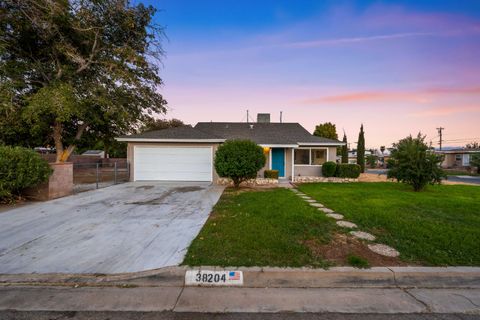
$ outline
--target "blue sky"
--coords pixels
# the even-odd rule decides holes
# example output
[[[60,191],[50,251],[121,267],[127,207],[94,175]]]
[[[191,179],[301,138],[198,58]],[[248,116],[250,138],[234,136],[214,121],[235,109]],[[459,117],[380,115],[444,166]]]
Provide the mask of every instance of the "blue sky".
[[[277,120],[279,112],[283,110],[285,121],[299,122],[311,131],[317,123],[330,121],[336,124],[340,134],[344,129],[350,141],[356,141],[360,124],[364,122],[368,147],[387,146],[401,138],[421,131],[436,143],[436,127],[445,126],[445,139],[456,145],[480,139],[480,38],[480,1],[149,1],[159,10],[155,17],[156,22],[165,26],[168,39],[164,46],[166,53],[161,75],[165,82],[161,91],[169,103],[170,109],[166,116],[179,118],[191,124],[201,121],[242,121],[248,108],[253,115],[259,112],[271,112],[273,120]]]

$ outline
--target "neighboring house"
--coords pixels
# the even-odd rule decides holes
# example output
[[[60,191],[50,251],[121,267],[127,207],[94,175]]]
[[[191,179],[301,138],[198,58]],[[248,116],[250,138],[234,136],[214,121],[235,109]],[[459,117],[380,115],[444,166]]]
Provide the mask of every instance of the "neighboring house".
[[[434,151],[437,152],[435,153],[444,155],[444,159],[441,165],[444,168],[463,168],[465,169],[470,168],[470,161],[472,154],[480,153],[480,148],[473,149],[457,148],[459,149],[439,150]]]
[[[263,148],[267,160],[265,166],[258,173],[258,177],[263,177],[264,169],[277,169],[281,178],[290,179],[294,176],[321,176],[322,164],[327,161],[335,161],[337,147],[344,144],[339,141],[318,137],[311,134],[298,123],[270,123],[267,114],[259,114],[257,123],[201,122],[194,127],[187,126],[147,132],[141,134],[118,137],[118,141],[128,142],[127,158],[130,163],[132,175],[131,181],[145,180],[202,181],[215,181],[219,178],[214,168],[214,155],[219,145],[227,140],[236,139],[248,139],[254,141]]]
[[[90,156],[95,157],[104,158],[105,154],[106,153],[102,150],[88,150],[84,152],[83,151],[82,156]]]
[[[355,149],[348,152],[348,163],[351,164],[357,164],[357,149],[356,151]],[[369,150],[365,150],[365,158],[369,155],[370,155],[373,153]]]

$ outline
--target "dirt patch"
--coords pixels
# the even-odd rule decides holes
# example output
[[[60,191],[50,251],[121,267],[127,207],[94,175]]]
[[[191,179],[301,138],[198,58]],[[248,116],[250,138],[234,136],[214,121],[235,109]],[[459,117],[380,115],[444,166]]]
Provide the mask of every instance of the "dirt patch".
[[[332,239],[329,244],[320,244],[315,240],[308,240],[304,243],[312,252],[315,256],[319,256],[337,265],[343,266],[347,265],[347,257],[350,255],[354,255],[362,258],[368,260],[370,266],[402,266],[411,265],[404,262],[398,258],[386,257],[375,253],[368,249],[367,245],[361,241],[347,235],[338,233]]]
[[[386,175],[381,174],[367,173],[361,173],[358,179],[360,183],[361,182],[394,182],[394,180],[392,179],[388,179]]]
[[[6,212],[14,209],[28,205],[34,202],[24,198],[18,198],[12,203],[0,203],[0,213]]]
[[[478,184],[471,183],[458,181],[454,181],[442,180],[441,184],[444,185],[463,185],[478,186]]]

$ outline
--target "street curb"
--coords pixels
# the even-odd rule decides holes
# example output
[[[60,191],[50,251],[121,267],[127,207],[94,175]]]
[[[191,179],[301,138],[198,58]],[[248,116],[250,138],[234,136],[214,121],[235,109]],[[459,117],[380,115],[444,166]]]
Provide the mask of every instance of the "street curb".
[[[169,267],[141,272],[105,275],[99,274],[0,274],[0,286],[43,286],[122,287],[183,287],[185,272],[189,270],[238,270],[244,272],[244,288],[394,288],[480,288],[480,267],[376,267],[369,269],[358,269],[350,267],[337,267],[328,269],[292,268],[253,267],[249,268],[227,268],[210,266],[196,267],[181,267]]]

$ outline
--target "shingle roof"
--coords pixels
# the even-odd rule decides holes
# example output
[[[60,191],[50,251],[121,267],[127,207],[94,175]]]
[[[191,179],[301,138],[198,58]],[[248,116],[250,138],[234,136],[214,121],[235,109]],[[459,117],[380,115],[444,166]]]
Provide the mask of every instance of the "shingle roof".
[[[342,145],[341,141],[314,136],[310,133],[298,123],[259,123],[215,122],[200,122],[195,127],[187,126],[151,131],[140,134],[123,136],[119,137],[120,142],[125,139],[132,140],[196,140],[213,140],[217,141],[233,139],[250,139],[258,144],[269,145],[324,144],[329,144]]]
[[[243,123],[221,122],[199,122],[194,128],[203,132],[227,139],[248,139],[260,144],[286,144],[309,143],[336,143],[341,144],[341,141],[313,136],[298,123]]]
[[[435,152],[440,153],[475,153],[480,152],[480,148],[469,148],[471,149],[463,148],[451,148],[453,149],[435,150]]]
[[[206,140],[223,139],[220,137],[214,136],[214,135],[197,130],[192,127],[188,125],[188,126],[175,127],[159,130],[155,130],[149,131],[139,134],[131,135],[127,135],[119,137],[121,139],[127,138],[130,139],[170,139],[187,140],[191,139],[200,140]]]

